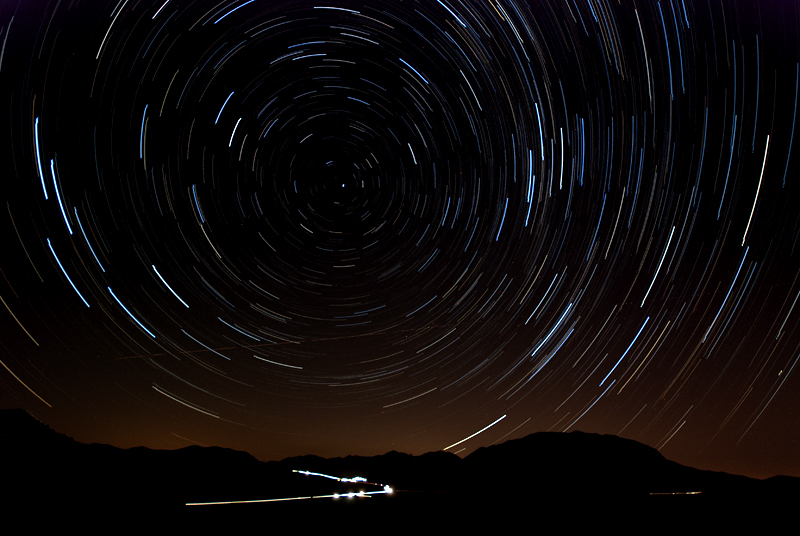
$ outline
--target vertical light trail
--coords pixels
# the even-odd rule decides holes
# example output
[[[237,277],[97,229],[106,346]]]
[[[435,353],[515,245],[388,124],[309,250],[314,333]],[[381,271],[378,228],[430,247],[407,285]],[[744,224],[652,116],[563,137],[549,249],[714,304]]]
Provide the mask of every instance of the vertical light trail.
[[[145,127],[146,117],[148,105],[145,105],[142,118],[140,130],[140,137],[139,158],[142,159],[143,157],[144,133]]]
[[[648,289],[639,307],[643,307],[649,293],[658,275],[664,259],[669,248],[671,241],[676,226],[673,226],[665,249],[663,253],[660,261],[654,276]]]
[[[48,195],[46,189],[43,171],[42,170],[38,130],[39,118],[35,117],[34,132],[35,150],[38,170],[44,194],[45,200],[48,200]]]
[[[236,131],[242,119],[243,118],[239,118],[233,130],[230,138],[228,147],[230,148],[232,146],[232,142],[234,138],[235,134]]]
[[[744,235],[743,234],[742,246],[744,246],[754,212],[757,202],[763,177],[767,156],[768,149],[769,145],[769,134],[767,137],[764,156],[761,172],[758,185],[756,194],[751,212],[749,217],[747,226]]]
[[[66,214],[61,197],[56,177],[56,173],[54,167],[54,161],[52,158],[50,162],[50,167],[57,198],[61,212],[67,228],[70,235],[74,234],[73,233]]]

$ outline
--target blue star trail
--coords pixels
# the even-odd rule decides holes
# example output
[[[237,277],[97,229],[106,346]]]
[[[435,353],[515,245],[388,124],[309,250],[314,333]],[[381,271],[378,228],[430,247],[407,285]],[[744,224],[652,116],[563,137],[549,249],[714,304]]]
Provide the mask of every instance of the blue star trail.
[[[657,447],[669,458],[692,466],[755,475],[800,474],[797,363],[800,352],[800,187],[794,138],[800,77],[800,6],[795,2],[649,0],[625,2],[556,0],[205,1],[9,0],[0,5],[0,112],[4,117],[2,245],[0,405],[27,409],[44,422],[85,442],[175,449],[190,444],[233,446],[267,460],[298,454],[339,455],[437,451],[448,445],[463,455],[482,445],[547,430],[618,434]]]

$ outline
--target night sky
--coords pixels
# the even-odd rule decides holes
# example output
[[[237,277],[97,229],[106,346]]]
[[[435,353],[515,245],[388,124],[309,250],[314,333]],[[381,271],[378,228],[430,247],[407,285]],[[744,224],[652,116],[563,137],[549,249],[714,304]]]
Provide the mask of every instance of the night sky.
[[[420,0],[249,0],[3,0],[0,4],[0,113],[5,134],[0,157],[2,191],[0,271],[0,408],[22,407],[53,428],[80,441],[174,449],[194,444],[244,449],[263,461],[310,453],[326,456],[438,451],[485,430],[448,450],[461,453],[540,431],[582,431],[617,435],[643,442],[682,464],[761,477],[800,474],[800,161],[796,139],[800,8],[796,1]]]

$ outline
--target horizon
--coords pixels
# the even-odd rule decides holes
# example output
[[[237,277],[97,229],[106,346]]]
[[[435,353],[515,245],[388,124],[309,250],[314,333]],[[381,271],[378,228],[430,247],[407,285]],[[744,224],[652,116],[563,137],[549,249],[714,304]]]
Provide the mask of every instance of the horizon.
[[[800,81],[800,4],[738,0],[720,5],[682,0],[627,3],[505,0],[258,1],[165,0],[77,0],[69,4],[17,0],[0,4],[0,95],[9,143],[4,144],[0,330],[0,408],[18,407],[77,442],[169,449],[195,445],[234,448],[264,461],[309,454],[327,457],[439,451],[463,453],[542,431],[610,434],[640,442],[682,465],[761,478],[800,475],[800,307],[800,202],[795,134]]]
[[[533,432],[525,436],[491,444],[479,446],[467,454],[450,452],[445,449],[414,454],[393,450],[373,455],[358,455],[348,454],[343,456],[329,457],[319,456],[313,453],[293,455],[285,458],[266,460],[260,459],[248,452],[214,445],[205,446],[193,444],[173,449],[153,449],[140,445],[126,448],[102,443],[84,443],[77,440],[52,428],[22,408],[13,408],[11,409],[0,409],[0,413],[8,411],[22,411],[29,417],[48,429],[57,436],[62,436],[82,446],[96,445],[103,446],[110,446],[121,450],[138,449],[146,449],[156,452],[173,452],[189,448],[210,449],[220,449],[247,454],[260,463],[281,463],[290,460],[309,458],[315,458],[327,461],[345,460],[351,458],[382,458],[393,454],[402,456],[419,457],[434,454],[448,454],[463,460],[478,451],[493,447],[498,447],[508,443],[523,441],[542,435],[569,435],[579,437],[595,436],[599,438],[608,437],[619,439],[627,443],[634,443],[658,451],[649,445],[611,434],[590,433],[579,430],[574,430],[567,432],[559,432],[545,431]],[[317,473],[309,472],[305,470],[293,469],[292,472],[296,473],[317,475]],[[788,475],[774,475],[765,478],[747,477],[762,480],[782,476],[790,476],[790,478],[800,478]],[[735,475],[735,473],[706,470],[719,473]],[[675,461],[662,456],[665,461]],[[686,465],[681,465],[687,468],[692,468]],[[328,475],[327,478],[335,478]]]

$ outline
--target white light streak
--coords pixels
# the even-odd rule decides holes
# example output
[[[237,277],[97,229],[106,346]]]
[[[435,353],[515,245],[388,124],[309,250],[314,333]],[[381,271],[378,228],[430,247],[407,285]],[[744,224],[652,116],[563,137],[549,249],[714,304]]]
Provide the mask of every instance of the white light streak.
[[[671,242],[675,228],[675,226],[673,226],[665,249],[663,253],[660,261],[654,276],[648,289],[639,307],[643,307],[645,301],[650,292],[657,277]]]
[[[239,118],[232,132],[229,142],[229,149],[232,145],[232,142],[235,135],[235,133],[242,119],[243,118]]]
[[[86,306],[91,307],[79,291],[71,279],[68,275],[62,264],[56,254],[53,248],[49,238],[47,238],[47,242],[51,252],[57,263],[62,272],[72,287]]]
[[[157,11],[153,16],[150,20],[154,20],[167,4],[168,4],[170,0],[166,0],[166,1]]]
[[[54,161],[52,158],[50,162],[50,167],[53,180],[54,188],[56,192],[57,198],[62,215],[68,231],[71,236],[73,232],[69,223],[67,216],[61,197],[60,192],[57,181],[56,174],[54,167]]]
[[[187,308],[189,308],[189,305],[182,299],[177,294],[164,279],[158,271],[154,265],[151,265],[155,273],[164,284],[177,299]]]
[[[474,437],[487,430],[504,419],[508,415],[504,415],[489,425],[475,433],[443,449],[443,450],[447,450],[464,442]]]
[[[345,497],[347,498],[364,497],[372,495],[393,494],[395,490],[389,485],[379,484],[368,482],[366,478],[359,476],[349,478],[347,477],[338,477],[330,475],[303,470],[294,470],[291,472],[302,474],[308,476],[316,476],[346,483],[359,483],[381,487],[381,491],[366,491],[360,490],[356,492],[338,493],[319,495],[288,497],[265,499],[225,501],[184,503],[188,506],[198,506],[232,504],[251,504],[256,503],[279,502],[314,499],[327,498],[337,499]]]
[[[763,162],[757,190],[752,209],[749,217],[747,226],[744,235],[743,234],[742,246],[744,246],[749,229],[753,214],[756,207],[762,181],[767,157],[767,153],[769,145],[769,134],[767,137],[764,156]]]
[[[255,358],[272,364],[281,366],[294,369],[298,369],[302,370],[303,368],[304,367],[290,365],[283,363],[278,362],[269,360],[265,358],[261,357],[257,355],[254,355]]]
[[[429,82],[413,67],[401,58],[398,58],[401,62],[407,66],[418,75],[421,80],[427,85],[429,85]]]
[[[384,409],[390,407],[404,403],[420,397],[430,393],[437,390],[437,388],[433,388],[428,391],[404,400],[383,406]]]
[[[105,44],[105,42],[116,20],[120,13],[124,10],[125,6],[129,0],[125,0],[125,2],[115,16],[110,25],[103,39],[96,55],[96,59],[99,59],[99,55],[100,55]]]
[[[153,338],[155,339],[156,337],[153,333],[146,328],[139,320],[134,317],[132,313],[128,310],[116,296],[110,287],[106,287],[111,295],[129,316],[146,332]]]

